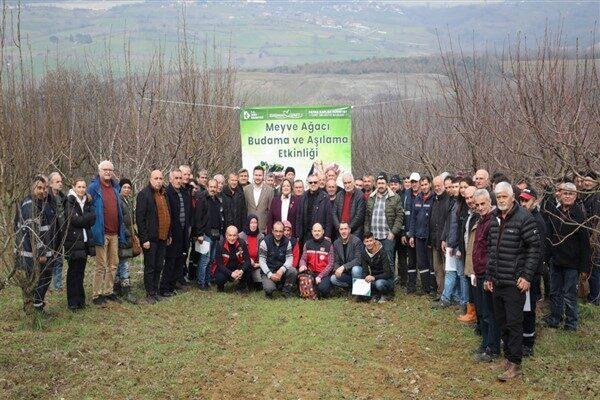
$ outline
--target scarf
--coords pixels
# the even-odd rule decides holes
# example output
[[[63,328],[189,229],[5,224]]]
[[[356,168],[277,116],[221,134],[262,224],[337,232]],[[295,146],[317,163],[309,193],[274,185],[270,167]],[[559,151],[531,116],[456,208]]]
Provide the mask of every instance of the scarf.
[[[79,197],[73,189],[70,189],[68,195],[72,195],[76,200],[80,207],[83,216],[84,210],[84,206],[86,202],[87,198],[87,195],[82,198]],[[83,234],[83,239],[84,243],[87,243],[88,238],[87,237],[86,229],[82,228]]]
[[[253,214],[249,214],[247,217],[246,222],[244,229],[244,233],[245,232],[247,236],[251,236],[255,237],[259,234],[259,230],[258,225],[255,231],[251,231],[249,225],[251,220],[254,219],[258,220],[257,216]]]

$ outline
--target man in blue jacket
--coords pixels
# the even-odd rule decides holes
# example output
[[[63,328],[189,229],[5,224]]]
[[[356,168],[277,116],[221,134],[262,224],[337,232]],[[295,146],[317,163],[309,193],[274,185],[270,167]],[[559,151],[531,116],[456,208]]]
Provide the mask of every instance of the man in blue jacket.
[[[430,294],[432,285],[430,281],[435,279],[435,275],[432,263],[432,255],[431,250],[428,246],[429,228],[429,222],[434,196],[431,190],[431,177],[425,176],[420,179],[420,185],[421,193],[416,197],[412,206],[411,215],[410,231],[406,234],[409,238],[409,246],[416,249],[416,263],[420,278],[421,284],[421,290],[426,294]],[[408,289],[414,293],[416,285],[416,270],[408,274]]]
[[[92,203],[96,211],[96,219],[92,229],[92,242],[95,246],[96,260],[92,287],[93,289],[92,302],[97,305],[102,305],[107,301],[121,302],[119,298],[112,292],[118,264],[118,252],[119,244],[125,244],[125,229],[123,220],[122,205],[119,194],[120,188],[117,181],[114,177],[114,166],[110,161],[104,160],[98,166],[98,175],[93,179],[88,188],[88,193],[92,198]]]

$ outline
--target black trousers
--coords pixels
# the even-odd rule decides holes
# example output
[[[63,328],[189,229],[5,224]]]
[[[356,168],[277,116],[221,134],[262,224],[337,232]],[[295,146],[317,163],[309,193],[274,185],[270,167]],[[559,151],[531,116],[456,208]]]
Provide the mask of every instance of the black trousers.
[[[175,285],[179,278],[182,267],[185,262],[185,256],[181,255],[183,256],[177,257],[168,257],[165,259],[164,266],[161,277],[160,285],[159,289],[161,293],[172,291],[175,289]]]
[[[189,247],[189,259],[187,269],[187,276],[188,280],[192,282],[196,282],[197,272],[198,265],[200,257],[200,253],[195,251],[195,243],[196,242],[192,241]]]
[[[223,291],[224,287],[227,282],[232,282],[234,281],[230,276],[225,274],[219,268],[215,272],[215,282],[217,286],[218,291]],[[246,288],[250,288],[252,281],[252,275],[251,271],[245,271],[242,277],[236,286],[236,290],[240,290]]]
[[[67,302],[69,307],[80,307],[85,305],[85,301],[84,278],[87,259],[68,259],[68,267],[66,280],[67,292]]]
[[[166,246],[166,241],[159,241],[155,242],[150,242],[150,249],[143,249],[144,259],[144,285],[147,295],[151,296],[158,294],[159,284],[162,270],[165,258]]]
[[[397,268],[400,285],[405,287],[407,283],[407,271],[408,261],[407,259],[408,255],[408,251],[407,246],[402,244],[401,240],[402,236],[396,236],[396,249],[398,264]]]
[[[520,292],[516,285],[504,286],[506,285],[494,285],[493,292],[493,299],[494,315],[499,326],[504,347],[504,354],[506,359],[513,363],[520,364],[522,357],[523,331],[523,309],[525,301],[525,294]]]
[[[42,309],[45,305],[45,296],[52,280],[54,266],[56,262],[56,258],[52,256],[44,265],[40,265],[40,273],[37,286],[33,296],[33,303],[35,308]]]
[[[432,254],[431,250],[427,245],[427,239],[415,238],[415,246],[413,250],[415,251],[416,266],[415,270],[409,270],[414,272],[408,274],[408,287],[413,291],[416,287],[416,282],[417,270],[421,283],[421,290],[425,293],[430,293],[432,289],[436,289],[431,283],[432,279],[435,283],[435,274],[433,269]]]
[[[416,291],[417,262],[417,253],[416,247],[412,247],[408,245],[406,246],[408,258],[407,271],[407,289],[410,291]]]
[[[536,305],[541,293],[536,290],[532,290],[531,288],[540,287],[541,277],[537,274],[533,279],[531,284],[530,293],[530,297],[531,311],[524,311],[523,320],[523,345],[528,347],[533,348],[535,343],[535,339],[536,331],[535,333],[536,323]]]

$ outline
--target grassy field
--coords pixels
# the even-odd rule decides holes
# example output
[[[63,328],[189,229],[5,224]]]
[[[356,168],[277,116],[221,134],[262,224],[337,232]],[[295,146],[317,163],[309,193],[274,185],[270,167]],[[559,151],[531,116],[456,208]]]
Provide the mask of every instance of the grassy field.
[[[427,298],[401,295],[393,302],[380,305],[350,302],[344,296],[324,301],[282,300],[267,301],[260,293],[242,294],[190,291],[153,306],[144,305],[114,304],[103,310],[92,306],[76,314],[67,310],[65,295],[51,293],[48,298],[50,317],[44,318],[42,330],[31,331],[23,326],[18,290],[10,288],[0,294],[0,399],[46,398],[57,399],[180,399],[184,398],[205,399],[405,399],[591,399],[600,396],[598,377],[600,370],[600,310],[587,305],[581,307],[582,328],[574,335],[560,330],[541,329],[535,357],[524,362],[525,377],[522,381],[504,384],[494,381],[500,369],[499,363],[481,365],[471,361],[471,350],[479,344],[470,327],[457,323],[454,310],[429,310]],[[134,279],[141,281],[139,271]]]

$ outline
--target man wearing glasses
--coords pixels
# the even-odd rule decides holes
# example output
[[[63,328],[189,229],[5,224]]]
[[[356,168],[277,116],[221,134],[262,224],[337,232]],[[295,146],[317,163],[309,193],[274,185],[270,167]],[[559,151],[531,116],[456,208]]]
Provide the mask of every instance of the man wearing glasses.
[[[112,292],[117,269],[119,244],[125,244],[125,229],[123,220],[122,205],[119,194],[120,190],[118,182],[114,177],[114,165],[106,159],[98,164],[98,175],[93,179],[88,188],[88,193],[92,198],[92,203],[95,209],[96,217],[95,223],[92,228],[92,242],[95,246],[96,259],[93,282],[93,303],[100,306],[109,301],[121,302],[119,298]]]
[[[296,228],[302,247],[306,241],[312,237],[312,227],[316,223],[320,223],[323,227],[325,231],[325,237],[331,238],[333,222],[332,224],[331,208],[328,196],[326,192],[319,189],[319,180],[317,176],[313,174],[308,176],[308,182],[309,188],[301,197],[299,202]]]

